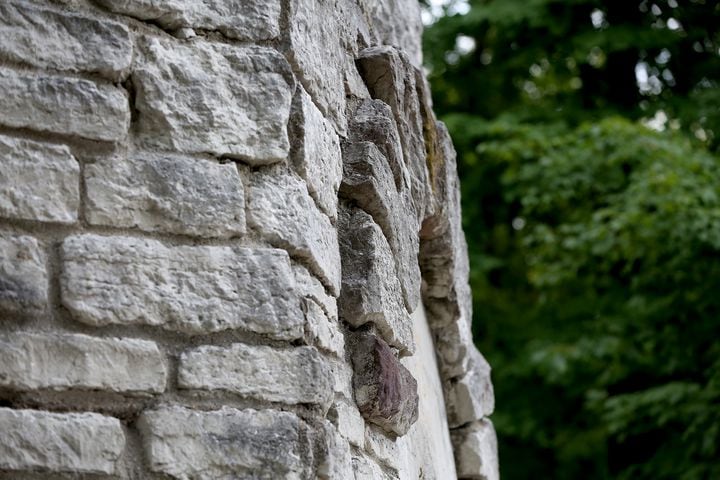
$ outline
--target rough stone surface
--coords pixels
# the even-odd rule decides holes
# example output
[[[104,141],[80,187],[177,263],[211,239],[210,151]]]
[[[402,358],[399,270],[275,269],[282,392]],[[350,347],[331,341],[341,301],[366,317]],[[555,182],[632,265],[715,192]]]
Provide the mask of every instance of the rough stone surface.
[[[222,390],[267,401],[291,404],[327,404],[332,394],[332,381],[330,369],[316,349],[312,347],[301,347],[281,350],[263,346],[255,346],[236,343],[228,347],[203,346],[181,354],[178,381],[180,388],[191,389]]]
[[[344,358],[345,346],[345,339],[343,334],[339,327],[336,316],[334,320],[328,317],[319,304],[314,299],[306,298],[303,303],[306,321],[306,336],[320,348],[335,354],[340,358]]]
[[[365,419],[396,435],[404,435],[418,417],[418,406],[417,381],[398,360],[385,342],[371,334],[361,332],[353,340],[352,360],[354,371],[353,382],[355,397],[359,410]]]
[[[393,46],[406,52],[414,66],[418,68],[422,67],[422,42],[421,42],[423,26],[420,13],[419,2],[412,0],[382,1],[373,0],[363,0],[368,6],[371,12],[373,30],[378,37],[379,43]]]
[[[340,288],[340,257],[337,234],[328,217],[317,209],[304,184],[300,179],[288,174],[257,173],[252,176],[248,201],[248,223],[255,228],[276,247],[284,248],[292,254],[304,259],[334,295],[338,295]]]
[[[292,96],[295,86],[290,68],[284,57],[276,51],[265,47],[239,47],[198,41],[189,46],[181,43],[146,37],[141,40],[141,58],[133,73],[133,81],[137,90],[138,130],[144,145],[186,152],[205,153],[242,160],[252,165],[268,164],[286,159],[289,150],[287,131]]]
[[[0,56],[16,62],[20,62],[36,67],[68,72],[96,72],[115,80],[122,78],[130,66],[132,55],[132,41],[128,28],[118,22],[106,20],[102,21],[76,14],[56,11],[35,6],[25,1],[9,0],[0,5],[0,38],[4,38],[0,45]]]
[[[235,165],[168,155],[157,155],[138,153],[126,158],[108,156],[86,166],[84,172],[87,195],[86,216],[89,224],[137,228],[147,231],[157,231],[194,236],[227,238],[245,233],[245,209],[243,185]]]
[[[16,128],[27,128],[43,132],[49,132],[80,137],[93,140],[110,141],[119,141],[126,137],[130,122],[130,112],[127,94],[119,88],[82,79],[64,77],[35,72],[31,73],[20,72],[0,67],[0,125]]]
[[[359,53],[358,67],[373,98],[382,100],[391,107],[397,124],[403,149],[406,166],[410,174],[410,183],[412,205],[418,220],[422,220],[430,203],[432,194],[426,162],[424,121],[421,110],[421,102],[418,96],[418,87],[416,81],[416,71],[405,54],[392,47],[383,46],[368,48]]]
[[[62,303],[77,320],[91,325],[130,324],[154,325],[190,334],[200,334],[238,328],[282,339],[294,339],[302,336],[304,323],[287,254],[279,250],[206,246],[167,247],[158,241],[125,237],[103,237],[95,235],[83,235],[66,238],[61,249],[63,268],[61,279]]]
[[[491,371],[489,364],[477,350],[473,349],[471,356],[471,361],[467,373],[460,379],[448,382],[445,395],[448,412],[448,422],[451,428],[460,426],[492,414],[494,410],[494,393],[490,377]]]
[[[372,215],[381,228],[390,245],[406,308],[410,312],[414,311],[420,302],[421,292],[421,275],[418,261],[419,245],[419,225],[412,215],[408,215],[407,203],[394,186],[392,173],[386,159],[374,143],[363,141],[358,143],[346,144],[343,150],[343,179],[340,192],[343,197],[350,199],[363,209]]]
[[[196,411],[177,406],[145,412],[139,421],[144,440],[146,453],[150,469],[178,479],[194,479],[201,480],[241,478],[273,479],[278,478],[299,480],[306,477],[304,473],[305,467],[301,454],[304,440],[300,419],[292,413],[269,410],[239,410],[227,407],[213,411]]]
[[[0,217],[63,223],[72,223],[77,221],[79,202],[80,169],[78,163],[66,146],[43,143],[0,135],[0,161],[2,165],[0,172]]]
[[[48,299],[48,277],[46,263],[46,255],[35,238],[23,235],[19,236],[4,234],[0,234],[0,310],[9,313],[24,315],[40,314],[46,307]]]
[[[351,479],[354,475],[353,471],[351,451],[348,442],[342,437],[334,426],[326,420],[321,427],[322,440],[320,446],[320,459],[317,478],[324,480]]]
[[[0,335],[0,387],[24,391],[36,389],[64,390],[71,389],[96,389],[116,392],[139,393],[162,393],[165,389],[167,371],[163,356],[154,342],[134,339],[100,338],[77,334],[58,334],[34,332],[22,332]]]
[[[94,413],[76,413],[62,414],[31,410],[14,410],[7,408],[0,408],[0,470],[35,470],[54,472],[72,472],[90,474],[113,474],[125,444],[125,437],[119,420]]]
[[[405,354],[412,354],[414,346],[410,319],[402,303],[401,288],[395,272],[392,253],[380,229],[368,214],[358,209],[342,210],[339,225],[342,260],[343,284],[339,302],[339,311],[343,320],[356,327],[372,322],[379,329],[387,343],[399,349]]]
[[[340,435],[347,439],[349,443],[359,448],[364,448],[365,440],[365,422],[359,411],[357,410],[356,406],[343,399],[338,399],[331,408],[328,415],[336,426]]]
[[[294,118],[291,124],[293,136],[297,139],[293,151],[293,159],[296,170],[307,183],[309,193],[315,200],[320,208],[332,219],[337,218],[337,201],[338,191],[342,177],[342,155],[340,147],[340,141],[332,126],[325,118],[302,88],[298,88],[293,104]]]
[[[455,446],[457,471],[459,479],[488,480],[499,480],[498,467],[497,439],[493,425],[489,420],[484,419],[452,432],[452,439]]]
[[[394,478],[387,475],[377,463],[367,457],[367,456],[362,455],[360,456],[353,456],[352,462],[355,480],[384,480]]]
[[[200,2],[196,0],[168,0],[159,2],[155,0],[95,0],[111,11],[154,22],[166,29],[174,30],[186,27],[208,30],[218,30],[228,37],[249,41],[270,40],[276,38],[280,32],[279,21],[282,3],[278,0],[204,0]]]

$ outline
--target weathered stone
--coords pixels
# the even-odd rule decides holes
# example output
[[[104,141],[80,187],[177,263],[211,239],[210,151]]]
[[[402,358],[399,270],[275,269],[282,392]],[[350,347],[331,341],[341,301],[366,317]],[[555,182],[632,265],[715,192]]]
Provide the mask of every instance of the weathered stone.
[[[167,155],[140,154],[128,158],[106,157],[86,166],[84,172],[87,195],[86,214],[89,224],[123,227],[136,227],[146,231],[158,231],[195,236],[227,238],[245,233],[244,193],[242,181],[234,163],[220,164],[215,162]]]
[[[337,218],[337,201],[338,191],[342,177],[342,156],[339,139],[332,126],[323,116],[302,88],[298,88],[293,104],[294,118],[291,124],[291,133],[298,143],[294,146],[292,158],[296,169],[306,183],[310,194],[315,200],[320,208],[332,219]]]
[[[354,476],[353,469],[351,452],[348,442],[339,434],[337,430],[330,422],[324,421],[320,432],[321,438],[319,453],[320,456],[317,475],[319,479],[325,480],[350,479]]]
[[[391,468],[395,472],[404,471],[403,466],[403,457],[404,449],[400,438],[391,438],[384,432],[372,426],[368,425],[365,432],[365,437],[366,451],[374,458],[384,465]]]
[[[402,289],[402,297],[408,312],[414,311],[420,302],[421,292],[421,274],[418,260],[419,246],[419,225],[412,215],[408,216],[407,203],[395,188],[387,160],[373,143],[363,141],[358,143],[346,144],[343,149],[344,171],[340,192],[343,197],[353,200],[360,207],[371,214],[382,230],[391,248],[398,278]]]
[[[342,257],[343,284],[339,304],[340,315],[347,322],[356,327],[370,322],[374,324],[388,343],[400,349],[402,354],[412,354],[414,347],[410,318],[402,302],[401,288],[395,271],[392,253],[380,229],[368,214],[358,209],[347,209],[340,212],[339,228]]]
[[[0,216],[10,218],[65,223],[76,222],[79,205],[79,165],[66,146],[43,143],[0,135],[0,160],[2,164],[0,171]]]
[[[359,410],[366,420],[379,426],[385,430],[401,436],[405,434],[418,417],[418,405],[417,382],[407,369],[400,363],[386,343],[372,334],[360,333],[353,339],[352,360],[354,370],[353,383],[355,398]]]
[[[490,420],[484,419],[459,429],[453,430],[451,434],[454,446],[458,478],[462,479],[483,480],[499,480],[497,441],[495,430]]]
[[[344,83],[346,70],[354,68],[352,56],[356,51],[356,38],[363,22],[359,20],[360,14],[356,2],[341,0],[319,2],[315,0],[291,0],[290,5],[290,42],[288,56],[302,74],[302,83],[317,104],[319,108],[333,124],[338,134],[344,136],[347,130],[347,120],[345,116],[346,101]]]
[[[209,480],[214,479],[247,478],[270,479],[279,478],[300,480],[307,477],[304,473],[304,463],[301,457],[305,440],[300,419],[293,413],[270,410],[239,410],[227,407],[213,411],[197,411],[175,406],[144,412],[139,421],[150,469],[178,479]]]
[[[310,341],[315,342],[319,348],[333,353],[340,358],[344,358],[345,346],[345,341],[343,333],[340,330],[337,320],[331,320],[316,301],[309,298],[305,298],[303,304],[306,321],[306,335]]]
[[[182,354],[180,360],[178,385],[184,389],[222,390],[263,400],[291,404],[328,404],[332,395],[332,380],[330,368],[314,347],[299,347],[283,350],[264,346],[255,346],[236,343],[228,347],[202,346]]]
[[[284,160],[290,151],[287,130],[292,96],[295,86],[289,64],[282,55],[273,49],[262,47],[240,47],[199,41],[188,44],[148,37],[141,39],[141,57],[133,73],[133,80],[137,90],[138,129],[142,142],[146,145],[186,152],[205,153],[242,160],[252,165],[261,165]]]
[[[448,379],[463,376],[469,369],[472,354],[476,349],[472,338],[471,321],[469,317],[460,316],[448,324],[439,325],[429,319],[430,324],[434,325],[433,332],[441,376]],[[447,308],[452,308],[452,304],[438,302],[437,304],[431,303],[427,313],[430,317],[443,315],[448,316],[454,313]],[[439,309],[441,314],[435,314]]]
[[[0,336],[0,386],[21,391],[40,389],[65,390],[70,389],[96,389],[116,392],[139,393],[160,393],[165,390],[166,378],[166,368],[163,356],[154,342],[136,339],[100,338],[85,335],[21,332]]]
[[[338,316],[337,299],[333,296],[328,294],[322,283],[316,278],[302,265],[294,264],[293,267],[298,290],[301,295],[311,299],[321,306],[323,311],[330,321],[337,322]]]
[[[423,26],[420,13],[420,3],[414,0],[399,0],[391,1],[363,0],[371,9],[373,31],[378,39],[378,43],[393,46],[405,52],[411,60],[414,66],[420,68],[422,64],[422,36]]]
[[[115,80],[120,79],[129,68],[132,58],[132,39],[127,27],[117,22],[105,20],[101,21],[73,13],[58,12],[36,6],[24,1],[9,0],[0,4],[0,38],[4,38],[0,45],[0,56],[18,62],[41,68],[75,72],[96,72]]]
[[[318,210],[309,194],[303,181],[289,174],[259,172],[252,175],[248,203],[248,223],[255,228],[274,246],[286,249],[293,255],[302,258],[335,296],[339,293],[341,280],[340,267],[340,255],[336,231],[328,217]]]
[[[386,474],[378,464],[364,455],[359,455],[354,457],[353,455],[352,462],[355,480],[380,480],[395,479]]]
[[[19,236],[4,234],[0,236],[0,310],[10,313],[19,314],[36,314],[41,312],[45,309],[48,299],[48,276],[46,266],[46,256],[35,238],[27,236]]]
[[[287,253],[280,250],[260,248],[235,248],[216,246],[188,246],[168,247],[154,240],[125,237],[105,237],[94,235],[81,235],[67,238],[61,248],[63,271],[61,275],[61,294],[63,304],[77,320],[91,325],[128,324],[154,325],[189,334],[201,334],[239,328],[281,339],[302,338],[304,322]]]
[[[424,218],[431,201],[432,192],[430,188],[429,177],[426,161],[424,120],[416,80],[416,71],[405,54],[392,47],[383,46],[367,48],[360,52],[357,62],[358,67],[373,98],[382,100],[391,107],[398,127],[406,166],[410,174],[410,185],[412,205],[416,218],[420,221]]]
[[[71,472],[75,474],[111,474],[115,473],[117,463],[124,449],[125,439],[121,424],[117,419],[93,413],[73,413],[63,414],[29,410],[15,410],[7,408],[0,408],[0,470],[35,470],[55,472]]]
[[[112,141],[122,140],[126,137],[130,121],[130,111],[127,95],[124,91],[114,86],[97,84],[88,80],[68,78],[35,72],[30,73],[13,71],[6,68],[0,68],[0,125],[17,128],[27,128],[39,131],[77,136],[93,140]]]
[[[206,30],[217,30],[227,37],[248,41],[270,40],[276,38],[280,32],[279,21],[282,3],[278,0],[204,0],[200,2],[192,0],[175,0],[158,2],[157,0],[95,0],[109,10],[144,20],[150,20],[166,29],[172,30],[188,27]]]
[[[468,371],[461,379],[449,381],[446,387],[445,397],[448,414],[448,422],[451,428],[457,427],[492,414],[494,409],[494,394],[490,376],[491,372],[490,366],[481,354],[473,348]]]
[[[338,399],[333,404],[328,414],[328,418],[335,424],[340,434],[351,444],[363,450],[365,443],[365,422],[355,406],[342,399]]]

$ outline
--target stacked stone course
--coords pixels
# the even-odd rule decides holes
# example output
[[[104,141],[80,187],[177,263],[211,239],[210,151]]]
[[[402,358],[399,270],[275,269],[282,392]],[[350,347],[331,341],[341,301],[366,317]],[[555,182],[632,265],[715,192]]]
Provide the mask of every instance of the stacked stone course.
[[[411,0],[5,0],[0,9],[0,479],[74,478],[167,479],[403,479],[498,478],[495,434],[488,417],[494,408],[490,368],[472,343],[467,249],[462,231],[455,155],[447,130],[433,117],[428,86],[421,72],[419,6]]]

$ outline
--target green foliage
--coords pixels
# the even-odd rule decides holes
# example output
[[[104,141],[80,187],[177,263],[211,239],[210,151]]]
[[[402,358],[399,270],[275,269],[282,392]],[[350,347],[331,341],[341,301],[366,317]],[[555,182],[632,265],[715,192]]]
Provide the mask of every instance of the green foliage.
[[[718,30],[720,9],[715,2],[663,2],[654,8],[652,2],[569,0],[497,0],[473,2],[467,14],[442,17],[426,33],[426,56],[438,110],[453,135],[459,155],[465,225],[470,250],[476,337],[493,367],[498,409],[493,417],[500,440],[502,478],[702,480],[720,478],[720,164],[717,152],[720,134]],[[635,81],[635,68],[644,61],[650,77],[657,68],[659,83],[650,90]],[[661,110],[666,119],[662,133],[648,128],[641,121]],[[464,48],[457,36],[474,38],[475,49]]]

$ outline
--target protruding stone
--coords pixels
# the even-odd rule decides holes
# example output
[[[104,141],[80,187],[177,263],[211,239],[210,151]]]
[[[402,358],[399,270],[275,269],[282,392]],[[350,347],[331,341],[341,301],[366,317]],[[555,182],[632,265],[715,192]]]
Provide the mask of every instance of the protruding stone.
[[[293,149],[293,159],[296,170],[306,182],[310,194],[315,200],[320,208],[332,219],[337,218],[337,201],[338,191],[342,177],[342,156],[339,139],[332,126],[323,116],[307,93],[299,87],[293,103],[294,119],[291,125],[293,137],[297,139],[297,144]]]
[[[43,132],[50,132],[96,140],[115,142],[125,138],[130,124],[130,111],[127,95],[124,90],[110,85],[99,84],[83,79],[62,77],[36,72],[20,72],[0,67],[0,125],[16,128],[26,128]]]
[[[215,162],[168,155],[137,153],[126,159],[108,156],[86,166],[84,172],[87,195],[86,216],[90,224],[137,228],[147,231],[157,231],[194,236],[227,238],[243,234],[245,230],[244,196],[242,180],[234,163],[220,164]]]
[[[484,419],[459,429],[453,430],[451,434],[454,448],[458,478],[472,480],[499,480],[497,441],[495,430],[490,420]]]
[[[141,57],[133,73],[133,80],[137,90],[138,132],[144,145],[183,152],[205,153],[242,160],[252,165],[262,165],[284,160],[290,151],[287,131],[292,95],[295,85],[290,66],[282,55],[273,49],[262,47],[240,47],[199,41],[187,44],[146,36],[141,42]]]
[[[227,407],[213,411],[197,411],[177,406],[144,412],[139,422],[150,470],[154,472],[163,473],[179,480],[192,479],[204,480],[224,478],[278,478],[297,480],[307,478],[302,452],[307,449],[300,419],[293,413],[270,410],[239,410]]]
[[[372,13],[373,30],[378,38],[378,44],[394,46],[408,55],[414,66],[421,69],[422,63],[422,39],[423,24],[421,19],[419,2],[412,0],[398,0],[382,2],[367,0],[368,7]]]
[[[490,376],[491,372],[490,366],[484,358],[477,350],[473,349],[468,371],[462,378],[449,381],[446,385],[445,397],[448,414],[448,423],[451,428],[457,427],[490,415],[494,412],[494,394]]]
[[[341,436],[337,430],[330,422],[324,421],[320,432],[321,438],[319,452],[320,456],[318,468],[318,479],[325,480],[348,479],[352,479],[353,475],[353,469],[351,452],[348,442]]]
[[[357,61],[358,67],[373,98],[382,100],[391,107],[399,132],[406,166],[410,174],[410,187],[413,210],[418,221],[422,220],[431,204],[431,192],[426,161],[425,136],[421,102],[418,96],[418,88],[415,69],[405,54],[392,47],[383,46],[367,48],[360,52]]]
[[[364,455],[357,455],[352,457],[352,461],[355,480],[394,480],[394,477],[387,475],[377,463]]]
[[[63,304],[77,320],[92,325],[101,326],[115,324],[130,325],[134,324],[153,325],[188,334],[204,334],[237,328],[285,340],[302,338],[304,321],[288,256],[285,251],[262,248],[235,248],[216,246],[188,246],[168,247],[155,240],[126,237],[106,237],[94,235],[69,236],[62,245],[61,295]]]
[[[77,221],[79,198],[79,165],[67,147],[63,145],[49,144],[0,135],[0,161],[2,165],[0,172],[0,216],[13,219],[32,220],[63,223],[72,223]]]
[[[205,30],[216,30],[228,37],[241,40],[253,41],[272,40],[280,34],[279,20],[281,12],[281,2],[277,0],[204,0],[200,2],[193,0],[178,0],[157,2],[157,0],[97,0],[101,5],[114,12],[123,14],[147,21],[152,21],[166,29],[173,30],[188,27]]]
[[[262,400],[290,404],[312,404],[327,405],[332,395],[332,380],[329,366],[314,347],[299,347],[288,349],[279,349],[263,346],[254,346],[237,343],[228,347],[202,346],[183,353],[180,359],[178,383],[181,389],[221,390]]]
[[[164,359],[155,342],[135,339],[101,338],[77,334],[60,334],[33,332],[20,332],[0,336],[0,386],[14,390],[27,391],[37,389],[64,390],[73,389],[91,389],[127,393],[161,393],[166,389],[166,368]]]
[[[414,350],[414,343],[410,318],[402,302],[402,292],[394,266],[393,256],[381,230],[367,213],[358,209],[349,209],[341,211],[339,226],[342,260],[343,285],[339,303],[340,316],[350,324],[357,327],[372,322],[378,329],[389,344],[401,350],[402,354],[411,354]]]
[[[363,450],[365,443],[365,422],[354,404],[350,404],[347,400],[339,399],[335,401],[328,414],[330,419],[336,426],[340,434],[351,444]]]
[[[8,408],[0,408],[0,470],[20,471],[25,470],[36,470],[55,473],[66,472],[76,474],[115,474],[116,466],[125,446],[125,436],[119,420],[94,413],[54,413],[31,410],[15,410]]]
[[[46,307],[48,299],[48,276],[46,266],[46,256],[35,238],[28,236],[20,236],[4,234],[0,236],[0,310],[10,313],[31,315],[41,313]]]
[[[340,290],[340,255],[336,230],[328,218],[315,205],[303,181],[289,174],[279,173],[258,172],[252,176],[249,196],[248,223],[255,228],[274,246],[286,249],[293,255],[305,260],[314,273],[318,275],[325,285],[336,296]]]
[[[319,348],[333,353],[340,358],[344,358],[345,346],[345,339],[343,334],[339,327],[337,319],[330,319],[318,303],[314,300],[309,298],[305,298],[303,304],[306,321],[306,335],[310,341],[315,342]]]
[[[73,13],[56,11],[36,6],[24,1],[6,0],[0,6],[0,36],[3,40],[0,44],[0,56],[16,62],[20,62],[39,68],[73,72],[97,72],[113,80],[121,79],[129,68],[132,58],[132,40],[128,28],[120,23],[107,20],[98,20]]]
[[[369,213],[381,228],[390,246],[398,277],[402,290],[404,304],[408,312],[413,312],[419,304],[421,295],[421,276],[418,258],[419,248],[419,224],[413,216],[408,214],[407,199],[396,190],[387,160],[374,143],[364,141],[356,143],[346,144],[343,149],[344,171],[340,192],[343,197],[353,200],[356,204]]]
[[[449,316],[454,314],[454,307],[452,303],[430,303],[428,311],[429,320],[433,326],[433,332],[435,347],[441,376],[448,379],[463,376],[469,369],[472,355],[476,348],[473,341],[471,327],[471,321],[470,317],[460,316],[448,324],[432,323],[434,317]]]
[[[365,419],[396,435],[403,436],[418,417],[418,405],[417,382],[411,374],[398,360],[385,342],[369,333],[360,333],[353,340],[352,360],[354,371],[353,384],[356,400],[359,410]]]

